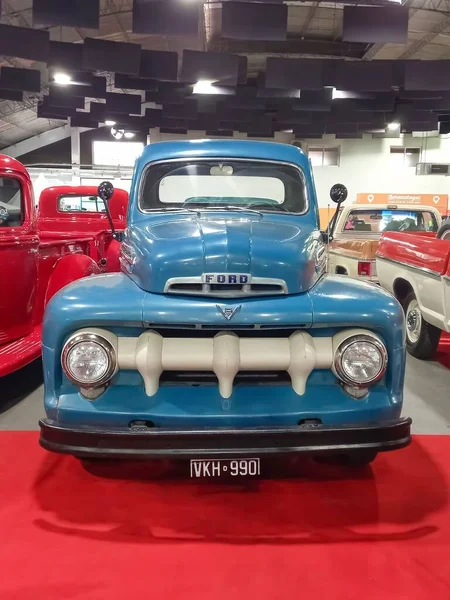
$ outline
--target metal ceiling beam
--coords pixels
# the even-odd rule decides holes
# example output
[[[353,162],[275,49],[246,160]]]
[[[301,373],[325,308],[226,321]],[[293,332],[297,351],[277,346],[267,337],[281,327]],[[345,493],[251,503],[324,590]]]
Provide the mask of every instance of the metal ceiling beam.
[[[35,150],[48,145],[62,140],[71,136],[71,126],[67,124],[65,125],[42,133],[2,149],[2,153],[14,157],[18,157]]]
[[[305,35],[313,19],[320,4],[320,0],[316,0],[309,9],[308,13],[306,17],[303,25],[300,31],[301,36]]]
[[[423,36],[420,40],[416,40],[399,58],[400,60],[404,60],[413,58],[423,47],[430,43],[450,26],[450,17],[442,15],[443,20],[439,23],[429,32]]]
[[[386,43],[374,43],[368,50],[363,57],[364,60],[370,60],[374,59],[377,54],[385,47]],[[409,11],[409,20],[417,13],[420,8],[414,8]],[[407,0],[401,6],[410,8],[415,0]]]

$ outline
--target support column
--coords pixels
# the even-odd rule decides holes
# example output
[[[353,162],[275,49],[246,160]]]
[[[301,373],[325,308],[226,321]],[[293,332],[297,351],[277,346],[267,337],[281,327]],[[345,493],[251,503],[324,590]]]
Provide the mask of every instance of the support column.
[[[81,149],[80,151],[80,132],[79,128],[71,127],[71,153],[72,175],[72,185],[80,185],[81,180],[80,177]]]
[[[161,136],[160,129],[158,128],[150,128],[149,133],[147,137],[147,144],[155,143],[161,141]]]

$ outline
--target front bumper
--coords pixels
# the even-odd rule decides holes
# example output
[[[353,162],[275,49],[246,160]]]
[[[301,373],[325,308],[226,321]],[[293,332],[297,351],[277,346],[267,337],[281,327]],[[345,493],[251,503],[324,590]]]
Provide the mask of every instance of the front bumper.
[[[129,458],[184,458],[223,457],[252,457],[260,455],[293,454],[341,454],[359,450],[389,451],[407,446],[411,440],[410,430],[411,418],[402,418],[374,424],[328,426],[322,425],[308,425],[288,427],[241,428],[209,428],[194,430],[159,428],[99,428],[89,427],[69,428],[46,418],[39,422],[41,430],[40,445],[48,450],[80,457]]]

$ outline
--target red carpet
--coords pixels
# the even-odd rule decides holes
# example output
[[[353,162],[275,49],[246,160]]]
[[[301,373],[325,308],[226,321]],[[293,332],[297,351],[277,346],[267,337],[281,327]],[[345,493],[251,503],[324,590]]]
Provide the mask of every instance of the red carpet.
[[[417,600],[450,597],[450,511],[448,505],[450,478],[450,436],[418,436],[410,448],[380,457],[371,468],[358,471],[316,464],[307,459],[269,463],[268,470],[283,469],[284,478],[237,483],[192,483],[184,477],[184,464],[173,466],[169,473],[153,463],[97,464],[86,469],[75,459],[48,454],[37,446],[37,432],[0,432],[0,598],[7,600],[109,600],[134,598],[284,600],[299,598],[341,600]]]

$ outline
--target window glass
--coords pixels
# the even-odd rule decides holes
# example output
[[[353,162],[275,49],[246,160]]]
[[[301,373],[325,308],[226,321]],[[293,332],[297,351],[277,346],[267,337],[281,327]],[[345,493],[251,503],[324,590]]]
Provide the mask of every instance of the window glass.
[[[405,151],[405,166],[408,167],[416,167],[419,161],[420,157],[420,149],[418,148],[406,148]]]
[[[339,147],[311,147],[308,153],[312,166],[339,166]]]
[[[398,209],[387,210],[379,209],[368,209],[351,211],[344,226],[344,233],[356,233],[360,232],[380,234],[385,231],[437,231],[438,227],[435,215],[428,211],[419,210],[415,211]]]
[[[106,212],[103,200],[97,196],[65,195],[67,196],[61,196],[58,201],[58,210],[62,212],[83,212],[104,213]]]
[[[22,190],[19,180],[12,177],[0,177],[0,227],[16,227],[22,225],[24,220],[24,212]]]
[[[93,165],[112,166],[133,167],[136,159],[139,157],[142,152],[144,144],[141,142],[115,141],[93,141]]]
[[[420,148],[391,147],[390,150],[390,155],[392,166],[397,167],[416,167],[420,160]]]
[[[323,149],[321,148],[310,148],[308,153],[309,159],[310,157],[311,164],[313,167],[318,166],[323,166]]]
[[[323,165],[326,166],[338,166],[339,162],[339,149],[337,148],[325,148],[324,151]]]
[[[230,160],[223,163],[212,160],[197,162],[178,162],[162,163],[151,166],[147,169],[140,205],[143,210],[157,210],[179,208],[209,209],[229,207],[253,209],[264,212],[284,211],[293,212],[303,212],[306,207],[306,195],[303,179],[300,171],[292,166],[262,161]]]

